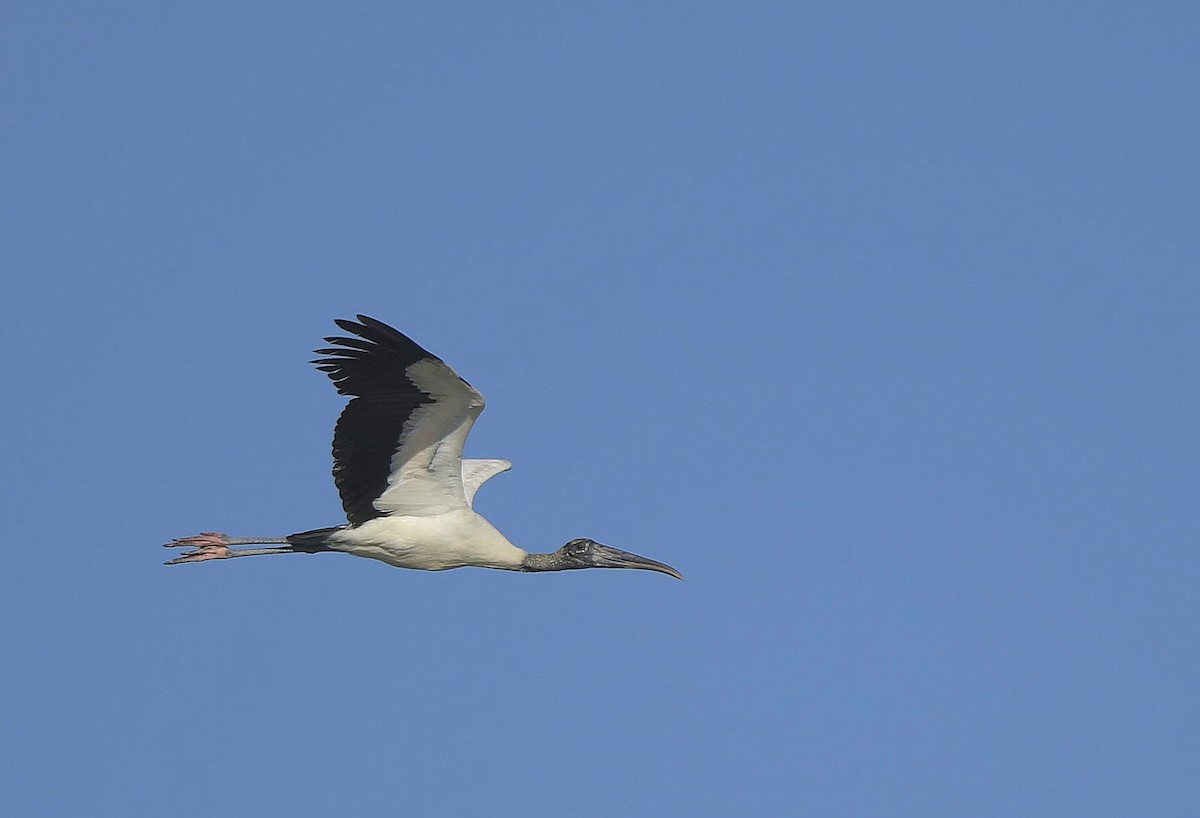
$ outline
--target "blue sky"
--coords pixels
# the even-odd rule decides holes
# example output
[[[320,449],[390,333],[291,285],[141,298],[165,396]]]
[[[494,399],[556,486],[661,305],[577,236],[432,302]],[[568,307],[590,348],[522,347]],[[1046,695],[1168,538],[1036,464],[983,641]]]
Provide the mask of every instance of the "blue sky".
[[[2,400],[6,556],[0,575],[0,811],[7,815],[1126,816],[1200,815],[1198,610],[1200,450],[1197,50],[1200,16],[1192,4],[730,3],[12,3],[0,34],[6,371]],[[675,564],[687,578],[605,570],[529,576],[469,569],[427,575],[333,554],[163,568],[164,540],[205,530],[274,536],[342,521],[329,470],[329,434],[342,402],[307,361],[338,318],[362,312],[394,324],[449,362],[490,399],[467,454],[512,459],[516,468],[483,488],[476,506],[520,546],[544,552],[582,535]]]

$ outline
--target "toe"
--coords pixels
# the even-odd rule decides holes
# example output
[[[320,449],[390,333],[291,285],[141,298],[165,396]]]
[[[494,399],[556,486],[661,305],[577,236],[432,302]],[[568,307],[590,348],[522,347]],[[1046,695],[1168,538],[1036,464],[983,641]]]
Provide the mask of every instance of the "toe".
[[[187,552],[163,564],[170,565],[229,558],[232,552],[228,547],[221,545],[205,545],[192,551]]]
[[[198,535],[174,539],[172,542],[164,544],[164,547],[194,547],[198,548],[211,547],[222,547],[228,544],[227,539],[225,535],[217,532],[204,532]]]

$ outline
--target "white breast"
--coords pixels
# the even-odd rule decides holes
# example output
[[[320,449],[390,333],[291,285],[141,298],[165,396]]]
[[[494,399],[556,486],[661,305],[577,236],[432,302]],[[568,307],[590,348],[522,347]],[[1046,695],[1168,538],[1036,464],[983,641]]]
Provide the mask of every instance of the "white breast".
[[[372,519],[357,527],[345,529],[331,536],[329,546],[353,555],[380,560],[397,567],[436,571],[468,566],[517,570],[526,556],[526,551],[513,545],[485,519],[467,507],[432,516],[389,516]]]

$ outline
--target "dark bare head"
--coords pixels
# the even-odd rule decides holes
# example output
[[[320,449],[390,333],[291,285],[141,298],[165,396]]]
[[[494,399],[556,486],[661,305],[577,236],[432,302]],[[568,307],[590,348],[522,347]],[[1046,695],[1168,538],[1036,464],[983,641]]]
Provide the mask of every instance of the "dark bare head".
[[[554,571],[590,568],[620,568],[650,570],[667,574],[681,580],[683,576],[675,569],[663,563],[601,544],[586,538],[576,538],[550,554],[528,554],[521,570],[529,572]]]

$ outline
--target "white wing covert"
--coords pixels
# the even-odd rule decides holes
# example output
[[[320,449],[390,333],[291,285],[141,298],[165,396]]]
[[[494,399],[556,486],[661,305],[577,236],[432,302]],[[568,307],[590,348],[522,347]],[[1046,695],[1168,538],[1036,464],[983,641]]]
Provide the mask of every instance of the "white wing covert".
[[[334,477],[348,519],[353,527],[383,515],[431,516],[469,505],[461,456],[466,437],[485,404],[482,396],[443,362],[398,331],[374,319],[359,314],[358,321],[336,320],[338,327],[358,337],[329,337],[324,340],[336,347],[316,350],[322,357],[312,362],[332,379],[339,393],[352,397],[339,418],[333,439]]]
[[[512,464],[509,460],[497,459],[463,459],[462,466],[463,486],[467,503],[472,504],[475,495],[482,484],[493,477],[512,468]]]

